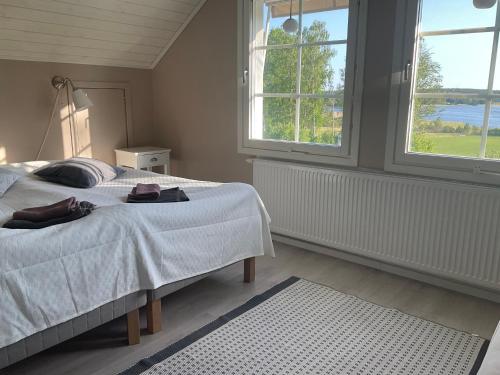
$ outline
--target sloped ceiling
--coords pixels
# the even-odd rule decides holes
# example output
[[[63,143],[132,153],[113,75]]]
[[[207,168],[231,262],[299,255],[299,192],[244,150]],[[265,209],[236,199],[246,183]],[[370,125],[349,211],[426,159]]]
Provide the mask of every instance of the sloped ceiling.
[[[58,62],[143,68],[153,68],[159,60],[206,0],[0,0],[0,59]]]

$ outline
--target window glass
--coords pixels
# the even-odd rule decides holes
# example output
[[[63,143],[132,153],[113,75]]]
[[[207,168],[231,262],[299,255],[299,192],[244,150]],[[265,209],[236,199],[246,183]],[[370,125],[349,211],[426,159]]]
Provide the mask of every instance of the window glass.
[[[480,146],[485,107],[485,100],[478,98],[457,97],[453,98],[448,97],[444,98],[417,98],[414,103],[413,114],[413,126],[410,147],[410,151],[414,152],[476,158],[480,156]]]
[[[341,145],[342,122],[343,116],[342,108],[336,106],[334,98],[306,98],[301,99],[300,114],[300,141],[304,142],[322,144],[332,144]]]
[[[280,140],[298,143],[319,144],[340,147],[343,124],[344,88],[347,48],[348,12],[349,0],[328,1],[320,0],[292,0],[292,16],[303,28],[296,33],[289,34],[282,27],[283,22],[290,16],[290,1],[256,0],[254,4],[254,32],[255,38],[253,55],[252,88],[253,111],[250,139],[265,140]]]
[[[422,16],[420,28],[423,32],[439,30],[485,27],[491,27],[495,25],[496,11],[496,5],[488,9],[478,9],[473,4],[473,0],[424,0],[422,3]]]
[[[286,98],[271,98],[263,98],[263,133],[261,139],[272,140],[293,141],[295,136],[295,118],[296,102],[294,99]]]
[[[417,90],[433,88],[466,89],[487,89],[493,37],[493,32],[481,33],[450,35],[432,36],[421,38],[419,48]]]
[[[338,45],[315,45],[302,48],[301,92],[307,94],[328,93],[332,94],[337,90],[343,91],[345,75],[344,71],[346,62],[346,44]]]
[[[489,119],[488,138],[487,136],[486,152],[485,157],[491,159],[500,159],[500,99],[495,99],[492,104]]]
[[[494,85],[490,86],[489,74],[496,75],[495,66],[490,69],[492,53],[494,49],[493,29],[478,30],[477,27],[495,26],[496,6],[490,9],[476,9],[471,0],[421,0],[423,7],[419,39],[419,51],[414,65],[416,66],[413,99],[406,148],[406,152],[413,153],[468,158],[498,158],[497,133],[500,118],[494,92]],[[482,131],[484,125],[489,131]]]
[[[289,34],[284,32],[282,28],[283,23],[289,18],[290,5],[290,1],[264,1],[260,0],[255,2],[254,15],[254,41],[256,46],[291,44],[297,42],[298,33]],[[298,20],[298,1],[294,1],[292,17]]]
[[[296,93],[297,75],[297,64],[298,48],[283,48],[281,49],[273,49],[258,51],[258,53],[265,62],[264,68],[263,81],[264,93]]]
[[[339,0],[337,7],[324,7],[323,10],[318,6],[314,7],[314,3],[318,3],[318,1],[304,1],[304,12],[302,20],[305,32],[305,34],[309,33],[313,34],[314,38],[309,38],[310,41],[322,41],[343,40],[347,39],[348,25],[348,1],[340,2]],[[317,27],[317,25],[324,25],[327,26],[318,33],[312,33]],[[307,5],[310,3],[312,4],[308,9]],[[308,40],[307,34],[303,37]]]

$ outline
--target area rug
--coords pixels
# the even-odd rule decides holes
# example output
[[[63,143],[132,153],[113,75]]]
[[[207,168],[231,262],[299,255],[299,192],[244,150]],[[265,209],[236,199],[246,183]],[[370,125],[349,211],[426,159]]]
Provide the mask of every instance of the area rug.
[[[122,374],[180,375],[245,374],[417,374],[434,374],[459,375],[476,374],[487,349],[488,341],[477,336],[456,330],[388,308],[377,305],[322,285],[293,277],[278,285],[174,344],[152,356],[140,362]]]

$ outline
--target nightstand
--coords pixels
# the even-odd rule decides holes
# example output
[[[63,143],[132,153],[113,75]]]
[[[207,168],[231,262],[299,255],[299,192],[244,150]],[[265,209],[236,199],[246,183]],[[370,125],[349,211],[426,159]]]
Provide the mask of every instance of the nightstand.
[[[147,169],[148,171],[152,171],[152,167],[163,166],[165,174],[170,174],[170,154],[171,150],[169,149],[153,147],[131,147],[133,148],[115,149],[116,157],[116,165],[138,169]]]

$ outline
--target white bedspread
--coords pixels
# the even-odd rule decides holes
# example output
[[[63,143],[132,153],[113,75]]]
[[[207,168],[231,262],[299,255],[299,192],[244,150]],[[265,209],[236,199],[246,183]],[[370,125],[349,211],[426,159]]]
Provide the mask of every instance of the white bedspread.
[[[9,219],[15,210],[49,204],[71,196],[97,204],[98,208],[90,215],[74,222],[38,230],[14,230],[0,228],[0,348],[6,346],[44,329],[59,324],[137,290],[156,288],[166,284],[214,270],[251,256],[274,255],[269,229],[269,218],[255,190],[249,185],[237,183],[225,184],[188,180],[146,172],[130,170],[118,179],[91,189],[75,189],[41,181],[27,173],[34,168],[28,164],[14,168],[25,175],[0,200],[0,225]],[[137,182],[158,183],[162,188],[181,187],[190,198],[190,202],[158,204],[124,204],[126,195]]]

